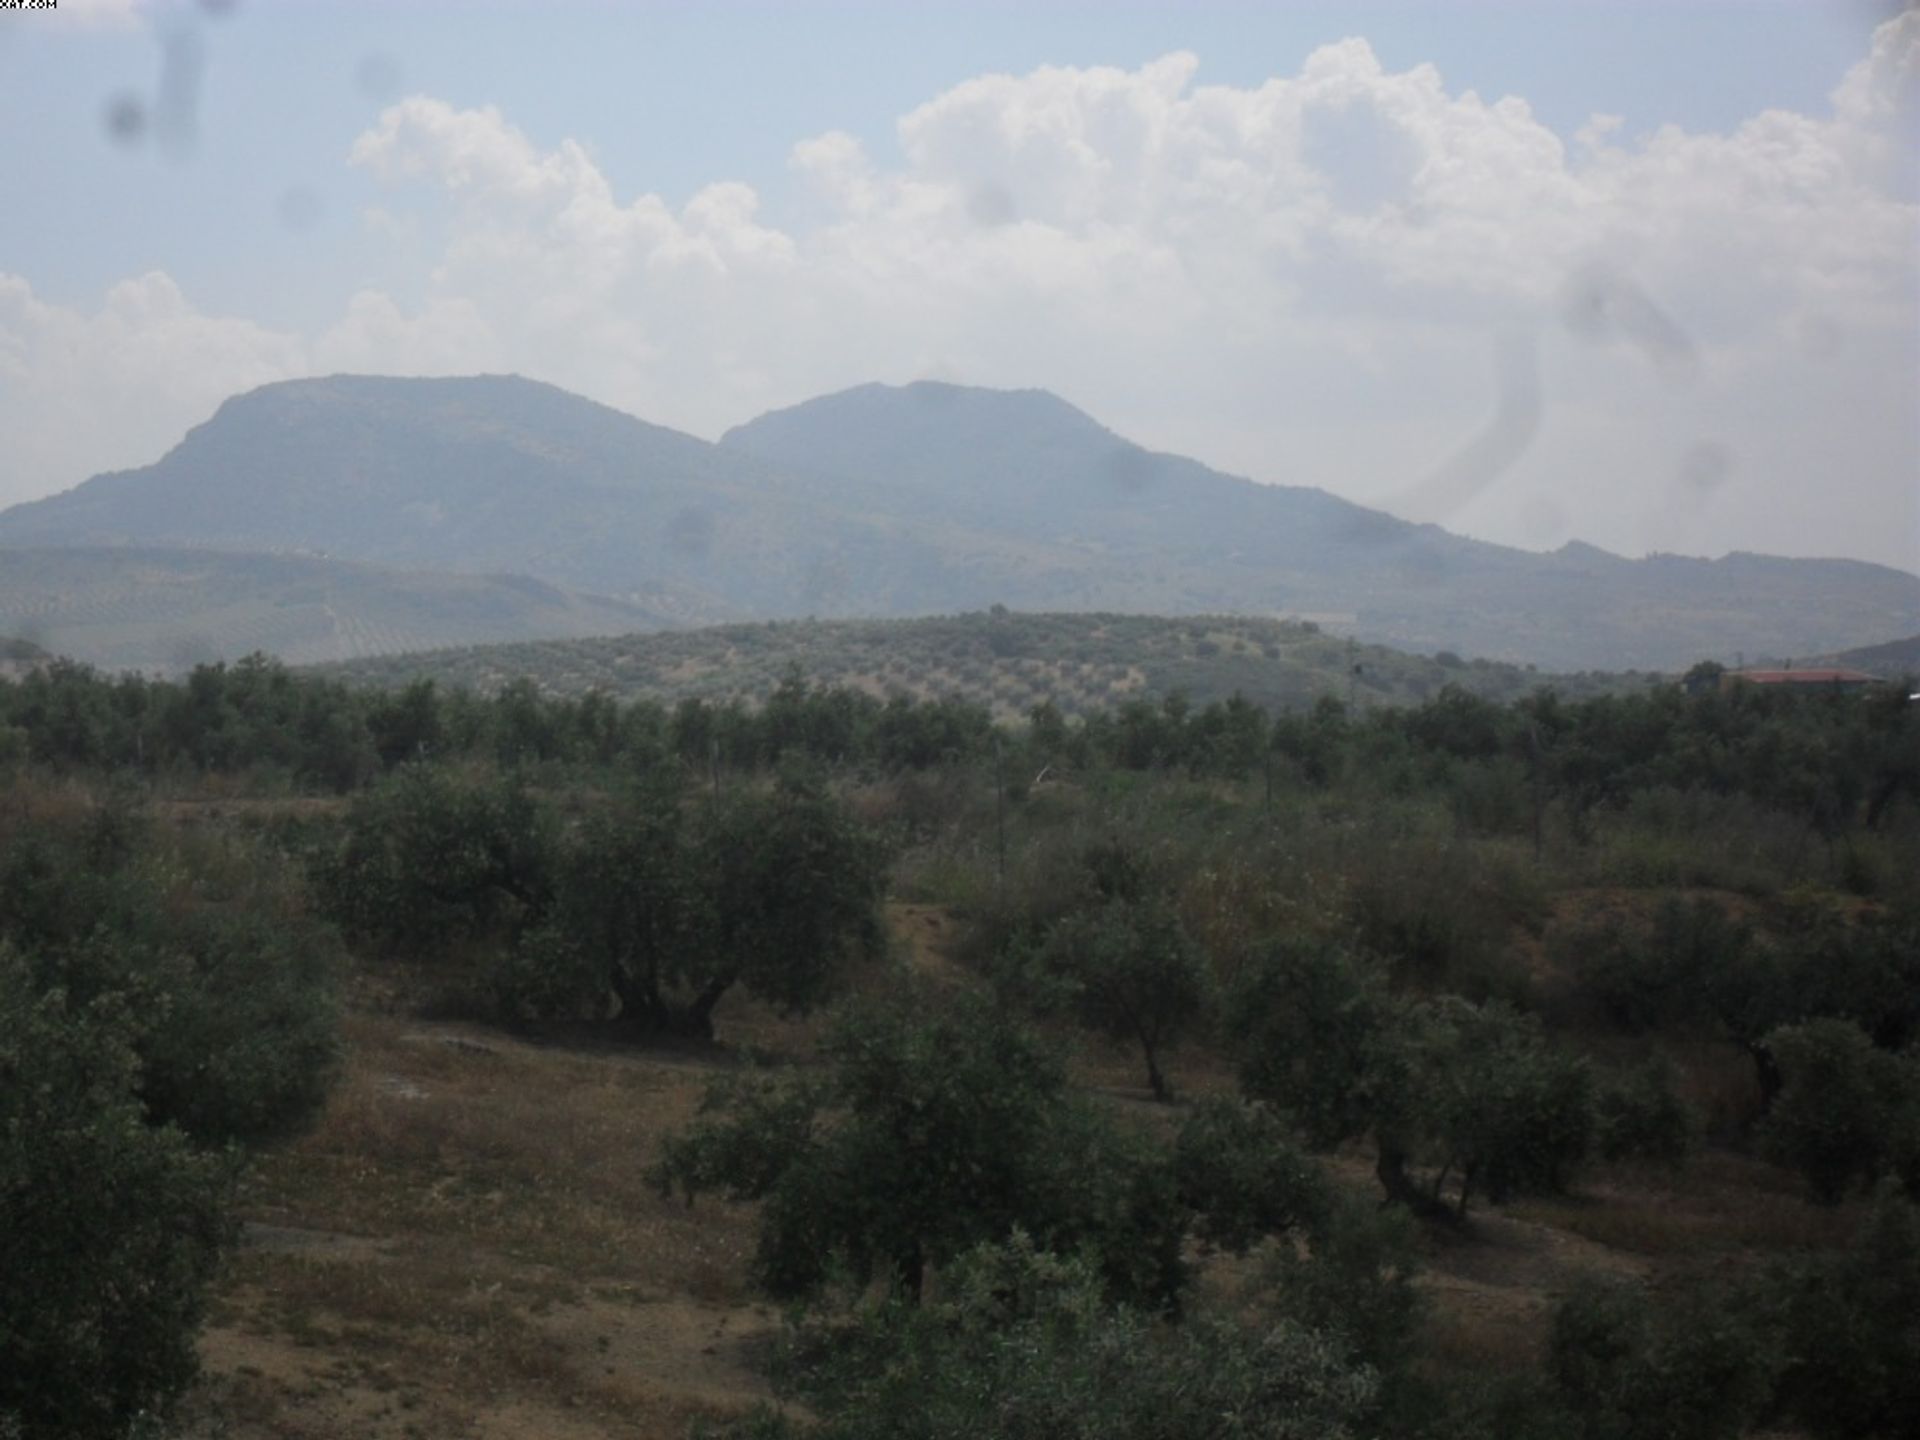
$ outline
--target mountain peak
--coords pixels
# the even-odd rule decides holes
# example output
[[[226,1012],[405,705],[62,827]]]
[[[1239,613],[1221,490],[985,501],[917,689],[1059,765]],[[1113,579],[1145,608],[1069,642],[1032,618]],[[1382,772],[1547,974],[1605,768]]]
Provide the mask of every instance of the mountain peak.
[[[930,438],[995,443],[1010,433],[1027,443],[1045,434],[1082,440],[1102,436],[1109,445],[1126,444],[1086,413],[1045,389],[996,389],[923,378],[900,385],[872,382],[771,411],[732,429],[720,438],[721,445],[764,454],[784,447],[790,437],[803,433],[819,435],[831,430],[868,430],[905,440]]]
[[[987,608],[1338,616],[1358,634],[1428,651],[1441,648],[1570,668],[1687,663],[1731,650],[1813,654],[1866,635],[1911,633],[1920,622],[1920,579],[1875,567],[1737,557],[1722,561],[1627,560],[1577,545],[1547,557],[1460,538],[1310,489],[1260,484],[1130,443],[1055,394],[1040,390],[992,390],[935,380],[858,387],[763,416],[710,445],[523,376],[497,375],[416,379],[338,375],[269,385],[232,400],[161,460],[0,514],[0,546],[67,548],[44,566],[49,574],[78,564],[75,547],[106,547],[92,604],[123,614],[135,572],[141,545],[347,560],[413,573],[517,574],[635,602],[672,621],[924,613]],[[315,575],[300,581],[307,614],[346,627],[333,587],[371,583]],[[507,602],[499,586],[467,596],[475,606]]]

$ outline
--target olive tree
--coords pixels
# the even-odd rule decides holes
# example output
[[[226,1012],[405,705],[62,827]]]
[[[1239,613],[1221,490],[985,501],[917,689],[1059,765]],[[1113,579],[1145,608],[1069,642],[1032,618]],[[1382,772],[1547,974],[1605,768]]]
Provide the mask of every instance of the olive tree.
[[[834,995],[855,963],[883,951],[884,933],[878,910],[884,883],[883,854],[878,844],[829,794],[806,784],[783,784],[771,792],[742,794],[689,812],[670,789],[638,788],[582,820],[556,847],[551,908],[494,967],[494,989],[503,1008],[516,1015],[592,1010],[611,997],[621,1020],[639,1030],[711,1037],[715,1006],[737,985],[791,1013],[807,1012]]]
[[[908,1006],[856,1009],[840,1019],[826,1044],[827,1070],[820,1076],[753,1076],[720,1082],[695,1127],[669,1141],[653,1174],[658,1186],[694,1197],[706,1191],[763,1203],[755,1267],[760,1284],[778,1296],[812,1296],[838,1275],[860,1285],[888,1273],[916,1298],[928,1273],[979,1243],[1003,1240],[1017,1227],[1047,1250],[1088,1253],[1112,1296],[1157,1310],[1176,1306],[1186,1275],[1180,1249],[1190,1232],[1225,1248],[1244,1249],[1260,1236],[1309,1224],[1324,1203],[1317,1177],[1277,1129],[1231,1105],[1202,1107],[1174,1151],[1116,1125],[1104,1111],[1067,1091],[1062,1066],[1031,1031],[991,1008],[969,1000],[923,1014]]]
[[[1349,1356],[1338,1339],[1281,1316],[1247,1326],[1223,1317],[1196,1318],[1170,1329],[1138,1309],[1110,1303],[1095,1267],[1082,1257],[1061,1257],[1017,1231],[1004,1241],[971,1248],[952,1267],[950,1295],[927,1307],[889,1307],[855,1318],[827,1340],[796,1376],[800,1392],[820,1420],[804,1429],[785,1416],[765,1409],[723,1432],[739,1440],[795,1440],[804,1433],[825,1440],[971,1440],[985,1435],[1014,1440],[1341,1440],[1375,1432],[1379,1385],[1372,1367]]]
[[[1173,1093],[1159,1065],[1161,1051],[1204,1016],[1210,1001],[1210,973],[1205,956],[1172,909],[1162,902],[1116,900],[1064,917],[1050,929],[1041,949],[1042,963],[1067,983],[1075,1012],[1084,1023],[1115,1040],[1137,1043],[1143,1052],[1149,1085],[1156,1100],[1170,1101]]]
[[[694,1197],[706,1191],[763,1203],[755,1269],[759,1283],[776,1296],[812,1295],[840,1273],[859,1285],[886,1273],[917,1297],[927,1272],[982,1241],[1003,1238],[1018,1224],[1046,1242],[1084,1234],[1099,1207],[1098,1185],[1126,1181],[1111,1134],[1075,1113],[1060,1066],[1030,1031],[972,1004],[923,1018],[896,1008],[859,1008],[840,1019],[826,1043],[827,1075],[816,1079],[758,1076],[721,1083],[708,1097],[703,1121],[668,1142],[653,1175],[659,1187]]]
[[[1454,996],[1414,999],[1393,995],[1377,962],[1332,943],[1277,942],[1250,967],[1231,1011],[1245,1091],[1290,1113],[1309,1142],[1323,1149],[1369,1134],[1377,1150],[1377,1176],[1389,1198],[1425,1214],[1463,1216],[1476,1193],[1499,1203],[1521,1192],[1561,1188],[1593,1139],[1594,1109],[1592,1080],[1583,1062],[1555,1050],[1534,1020],[1500,1004],[1476,1005]]]
[[[1815,1200],[1834,1205],[1858,1186],[1871,1184],[1879,1175],[1911,1167],[1908,1151],[1920,1111],[1920,1062],[1876,1048],[1867,1034],[1851,1021],[1828,1018],[1780,1028],[1765,1037],[1768,1048],[1776,1056],[1785,1082],[1759,1134],[1764,1155],[1802,1174]]]
[[[0,942],[0,1357],[0,1434],[12,1423],[22,1435],[62,1439],[125,1433],[138,1418],[163,1412],[197,1372],[195,1336],[222,1240],[233,1172],[225,1157],[197,1150],[176,1126],[150,1124],[139,1094],[140,1064],[133,1046],[137,1028],[125,1005],[108,996],[83,1005],[58,988],[46,989],[25,957]]]

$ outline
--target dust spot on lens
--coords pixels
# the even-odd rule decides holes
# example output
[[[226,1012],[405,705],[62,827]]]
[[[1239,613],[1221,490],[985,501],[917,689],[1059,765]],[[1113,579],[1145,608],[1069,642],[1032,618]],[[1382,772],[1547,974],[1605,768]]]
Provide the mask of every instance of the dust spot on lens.
[[[676,512],[668,521],[664,534],[665,547],[671,552],[695,559],[705,558],[711,551],[716,527],[712,513],[700,507],[686,507]]]
[[[1121,444],[1109,451],[1102,461],[1102,469],[1107,481],[1122,494],[1140,494],[1150,487],[1155,477],[1153,458],[1150,453],[1136,446]]]
[[[137,144],[145,138],[148,126],[147,108],[137,95],[123,93],[110,99],[105,109],[104,122],[107,135],[115,143],[129,146]]]
[[[238,7],[238,0],[199,0],[199,8],[209,16],[216,19],[223,19],[231,15]]]
[[[1691,444],[1682,455],[1679,476],[1682,485],[1690,495],[1705,497],[1720,489],[1731,476],[1734,466],[1734,458],[1730,447],[1718,440],[1704,439]]]
[[[370,52],[361,58],[355,69],[355,87],[365,97],[377,103],[385,104],[397,98],[404,85],[403,73],[397,60],[381,52]]]
[[[285,190],[276,201],[276,214],[281,224],[291,231],[302,233],[312,230],[323,220],[325,211],[324,203],[315,191],[305,186],[296,185]]]
[[[1018,216],[1018,210],[1011,192],[1000,183],[988,181],[973,187],[967,197],[968,214],[975,224],[988,228],[1003,226],[1012,223]]]
[[[1690,336],[1636,282],[1604,265],[1593,265],[1578,272],[1569,280],[1562,297],[1562,321],[1570,333],[1597,344],[1617,338],[1627,341],[1653,362],[1672,372],[1691,372],[1697,362],[1696,348]]]

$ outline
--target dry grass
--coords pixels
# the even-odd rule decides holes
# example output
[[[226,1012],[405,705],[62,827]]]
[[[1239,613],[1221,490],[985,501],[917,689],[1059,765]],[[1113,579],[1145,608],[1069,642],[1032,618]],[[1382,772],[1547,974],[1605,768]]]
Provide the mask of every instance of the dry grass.
[[[746,1216],[715,1205],[696,1213],[656,1195],[645,1180],[660,1139],[690,1120],[712,1068],[683,1058],[578,1055],[448,1026],[422,1026],[395,1018],[355,1015],[346,1024],[352,1064],[315,1131],[267,1160],[248,1188],[249,1215],[278,1224],[365,1235],[431,1236],[582,1274],[702,1290],[716,1298],[736,1298],[751,1236]]]
[[[1524,1200],[1508,1213],[1664,1267],[1683,1268],[1728,1261],[1738,1262],[1844,1245],[1858,1219],[1860,1205],[1825,1208],[1808,1203],[1797,1180],[1778,1169],[1728,1151],[1715,1149],[1698,1156],[1677,1174],[1620,1169],[1596,1178],[1577,1195]]]
[[[661,1138],[690,1119],[715,1065],[680,1055],[570,1053],[470,1029],[360,1012],[347,1018],[348,1071],[315,1130],[260,1164],[243,1198],[250,1239],[230,1264],[205,1348],[209,1375],[197,1402],[204,1434],[246,1436],[683,1436],[693,1416],[733,1413],[768,1394],[750,1357],[775,1319],[747,1295],[746,1258],[752,1242],[751,1218],[736,1207],[704,1202],[695,1211],[654,1194],[645,1177]]]
[[[346,1074],[314,1131],[264,1160],[246,1187],[249,1243],[233,1258],[204,1347],[208,1371],[188,1434],[211,1440],[482,1437],[510,1440],[683,1437],[694,1417],[734,1414],[769,1396],[759,1363],[779,1322],[747,1287],[754,1218],[746,1209],[704,1200],[696,1210],[654,1194],[645,1177],[662,1139],[690,1120],[709,1080],[747,1048],[810,1064],[823,1022],[786,1020],[741,996],[728,997],[717,1018],[726,1049],[644,1050],[592,1039],[540,1044],[477,1027],[410,1018],[405,991],[364,972],[351,988]],[[1432,1309],[1425,1364],[1514,1371],[1535,1360],[1553,1302],[1582,1274],[1662,1277],[1843,1240],[1855,1215],[1807,1206],[1791,1178],[1748,1159],[1715,1150],[1674,1176],[1621,1169],[1594,1176],[1579,1195],[1480,1212],[1464,1232],[1430,1234],[1422,1285]],[[860,982],[870,990],[911,974],[922,993],[977,984],[951,957],[956,925],[939,907],[894,905],[895,956]],[[1169,1130],[1184,1108],[1150,1103],[1137,1049],[1095,1042],[1061,1028],[1073,1078],[1138,1124]],[[1183,1099],[1235,1088],[1231,1066],[1212,1046],[1191,1043],[1165,1058]],[[1347,1153],[1329,1161],[1332,1175],[1359,1194],[1378,1193],[1367,1156]],[[1241,1269],[1216,1257],[1202,1283],[1202,1295],[1228,1295]]]

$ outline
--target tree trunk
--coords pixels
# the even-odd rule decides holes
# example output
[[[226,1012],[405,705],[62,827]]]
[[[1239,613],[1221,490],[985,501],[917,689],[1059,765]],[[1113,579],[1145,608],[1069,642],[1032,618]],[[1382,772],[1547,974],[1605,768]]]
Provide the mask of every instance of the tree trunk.
[[[631,1029],[656,1033],[666,1025],[668,1011],[653,976],[636,977],[616,965],[608,979],[620,1006],[619,1020]]]
[[[1155,1100],[1161,1103],[1168,1103],[1173,1099],[1172,1091],[1158,1065],[1154,1046],[1150,1043],[1144,1043],[1145,1057],[1150,1084]]]
[[[711,1039],[713,1034],[712,1013],[720,999],[735,982],[736,977],[730,973],[712,977],[680,1018],[686,1033],[705,1039]]]
[[[1762,1116],[1770,1112],[1773,1104],[1784,1085],[1784,1078],[1777,1060],[1769,1049],[1760,1041],[1747,1042],[1745,1047],[1754,1064],[1762,1098]]]
[[[1379,1149],[1375,1172],[1386,1194],[1388,1202],[1402,1204],[1420,1218],[1443,1220],[1457,1224],[1457,1218],[1452,1209],[1416,1184],[1407,1172],[1408,1154],[1396,1144],[1382,1143]]]

